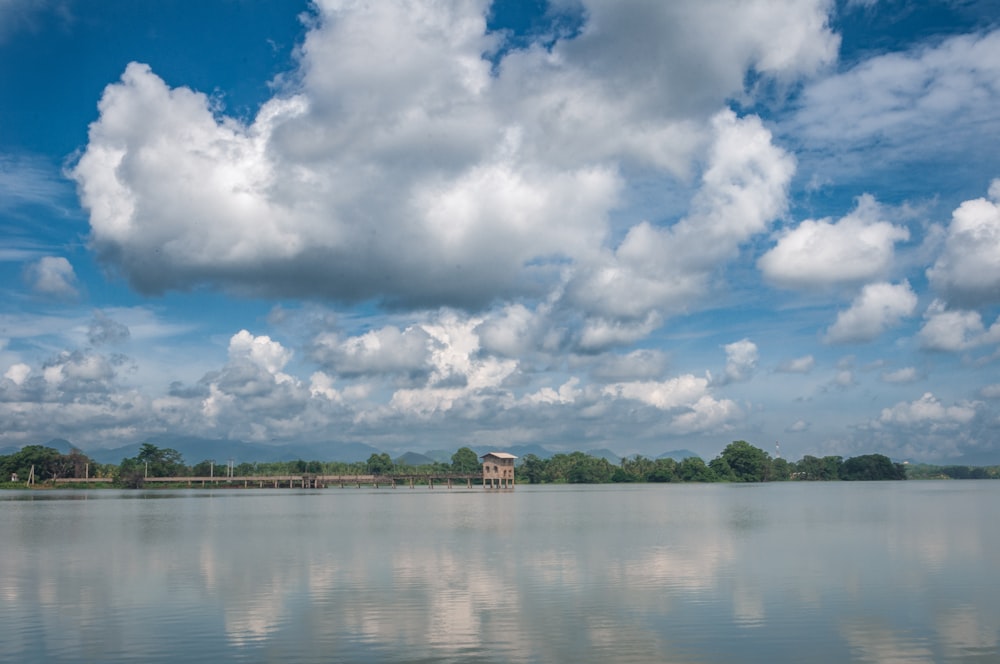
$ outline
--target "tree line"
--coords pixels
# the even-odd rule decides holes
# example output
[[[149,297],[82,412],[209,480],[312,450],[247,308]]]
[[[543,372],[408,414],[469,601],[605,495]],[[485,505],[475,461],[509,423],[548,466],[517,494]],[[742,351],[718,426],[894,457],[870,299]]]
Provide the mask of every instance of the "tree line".
[[[28,445],[12,455],[0,455],[0,484],[18,484],[27,482],[31,476],[38,482],[66,478],[76,479],[91,478],[106,479],[109,485],[130,488],[142,487],[148,477],[228,477],[302,475],[371,475],[388,476],[399,474],[431,476],[437,474],[474,474],[480,471],[479,458],[471,448],[463,447],[453,454],[450,463],[436,463],[413,466],[396,462],[386,453],[373,453],[366,462],[308,461],[300,459],[287,461],[222,463],[207,459],[191,465],[186,464],[181,453],[171,448],[161,448],[149,442],[142,444],[136,456],[123,458],[119,464],[99,464],[75,448],[66,455],[53,448],[40,445]]]
[[[688,457],[678,462],[671,458],[652,459],[639,455],[625,458],[618,465],[580,452],[558,454],[546,460],[530,454],[523,457],[519,472],[520,480],[532,483],[688,482],[759,482],[801,480],[808,481],[839,480],[902,480],[907,478],[906,467],[878,453],[844,459],[839,456],[815,457],[807,455],[797,462],[772,457],[761,449],[741,440],[732,442],[716,457],[707,463],[698,457]]]
[[[773,458],[765,451],[743,440],[731,442],[717,457],[707,463],[697,456],[677,461],[670,458],[651,459],[640,455],[626,457],[618,464],[582,452],[560,453],[546,459],[530,454],[518,460],[517,475],[519,482],[535,483],[721,482],[737,482],[936,479],[1000,479],[1000,467],[909,465],[895,463],[881,453],[845,458],[838,456],[815,457],[807,455],[795,462],[778,457]],[[222,463],[207,459],[189,466],[177,450],[144,443],[136,456],[123,458],[120,464],[98,464],[76,448],[66,454],[42,445],[29,445],[10,455],[0,455],[0,483],[7,479],[19,483],[27,481],[31,473],[37,482],[58,478],[104,478],[112,486],[139,487],[147,477],[269,476],[310,474],[325,475],[431,476],[445,474],[477,474],[481,467],[477,454],[470,447],[462,447],[451,456],[451,463],[439,462],[414,466],[395,461],[387,453],[373,453],[366,462],[308,461],[303,460],[262,462]]]

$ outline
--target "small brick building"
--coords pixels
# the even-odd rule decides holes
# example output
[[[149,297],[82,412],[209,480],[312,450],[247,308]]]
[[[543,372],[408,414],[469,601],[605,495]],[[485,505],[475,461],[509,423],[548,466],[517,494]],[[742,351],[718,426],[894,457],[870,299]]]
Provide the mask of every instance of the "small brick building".
[[[514,461],[517,457],[511,454],[503,452],[491,452],[482,456],[483,464],[483,487],[488,488],[513,488],[515,483],[514,478]]]

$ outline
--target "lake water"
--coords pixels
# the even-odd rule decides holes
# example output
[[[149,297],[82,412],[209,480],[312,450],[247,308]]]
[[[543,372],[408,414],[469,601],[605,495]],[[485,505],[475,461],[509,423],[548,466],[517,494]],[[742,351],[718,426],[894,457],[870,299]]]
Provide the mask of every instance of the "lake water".
[[[518,486],[514,491],[410,488],[386,489],[0,492],[0,662],[164,662],[221,660],[259,662],[1000,662],[1000,481],[878,483],[780,483],[764,485]]]

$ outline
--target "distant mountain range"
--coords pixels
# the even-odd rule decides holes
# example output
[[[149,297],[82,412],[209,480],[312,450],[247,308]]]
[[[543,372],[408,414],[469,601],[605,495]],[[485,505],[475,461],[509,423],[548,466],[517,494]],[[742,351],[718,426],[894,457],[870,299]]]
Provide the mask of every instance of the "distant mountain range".
[[[393,460],[398,465],[418,466],[431,464],[437,462],[438,460],[427,455],[414,452],[407,452]],[[450,454],[448,460],[442,463],[450,463]]]

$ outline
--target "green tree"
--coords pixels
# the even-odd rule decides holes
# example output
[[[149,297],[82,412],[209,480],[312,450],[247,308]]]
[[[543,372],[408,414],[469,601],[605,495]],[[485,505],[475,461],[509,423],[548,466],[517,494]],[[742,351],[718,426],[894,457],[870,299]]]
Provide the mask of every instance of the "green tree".
[[[841,479],[857,481],[874,480],[898,480],[905,479],[905,468],[900,464],[895,464],[886,456],[879,454],[870,454],[849,458],[844,461],[840,473]]]
[[[837,455],[830,455],[823,457],[822,461],[825,467],[824,473],[828,479],[833,480],[841,479],[841,474],[843,463],[842,457]]]
[[[615,468],[605,459],[582,454],[582,458],[575,459],[567,475],[567,480],[571,483],[605,483],[610,481]]]
[[[717,480],[713,472],[700,457],[689,457],[682,460],[678,466],[677,473],[679,480],[686,482],[711,482]]]
[[[192,475],[200,477],[208,477],[215,474],[215,464],[214,460],[204,460],[192,466]]]
[[[367,472],[373,475],[382,475],[390,473],[393,469],[394,465],[390,456],[386,453],[377,454],[373,453],[369,458],[367,462]]]
[[[655,464],[653,460],[638,454],[632,457],[626,457],[621,460],[620,473],[616,473],[619,478],[614,481],[637,482],[644,482],[648,481],[650,474],[655,470]]]
[[[778,457],[772,460],[771,463],[771,475],[770,479],[773,481],[788,481],[791,477],[793,466],[786,459]]]
[[[812,481],[832,481],[840,479],[840,467],[842,463],[841,457],[837,456],[830,456],[819,458],[809,455],[805,455],[796,465],[796,472],[800,480],[801,479]]]
[[[124,458],[123,459],[113,477],[115,484],[127,488],[141,488],[144,484],[145,472],[145,466],[134,457]]]
[[[170,448],[160,448],[148,442],[141,445],[139,452],[135,458],[139,465],[143,467],[144,476],[153,477],[170,477],[183,476],[187,474],[187,469],[183,461],[182,455],[177,450]]]
[[[527,454],[522,458],[522,462],[518,472],[521,478],[529,483],[534,484],[541,483],[545,480],[547,461],[533,454]]]
[[[739,480],[727,461],[724,457],[719,456],[711,460],[708,465],[715,475],[716,479],[720,481],[730,482]]]
[[[765,451],[752,445],[745,441],[739,440],[731,443],[723,450],[721,457],[728,465],[732,471],[735,481],[748,482],[761,482],[768,479],[770,467],[770,457]]]
[[[60,454],[55,448],[39,445],[28,445],[11,455],[7,456],[3,468],[4,480],[10,479],[11,475],[16,473],[20,481],[26,481],[33,466],[34,468],[34,477],[40,481],[63,476],[67,466],[64,455]]]
[[[647,481],[652,482],[673,482],[678,480],[678,464],[673,458],[657,458],[653,463],[653,467],[647,477]]]
[[[557,483],[568,481],[568,474],[574,462],[574,458],[570,455],[563,453],[559,453],[552,456],[546,463],[545,481]],[[582,453],[573,453],[582,456]]]
[[[260,474],[258,471],[258,464],[255,462],[241,462],[241,463],[233,467],[233,476],[254,476]]]
[[[480,464],[479,459],[475,452],[469,447],[461,447],[451,456],[452,470],[458,473],[476,473],[480,468]]]

